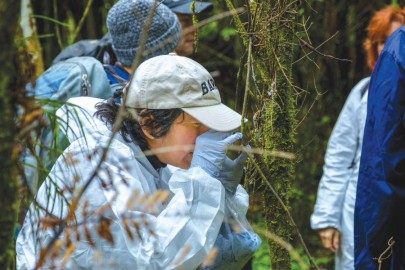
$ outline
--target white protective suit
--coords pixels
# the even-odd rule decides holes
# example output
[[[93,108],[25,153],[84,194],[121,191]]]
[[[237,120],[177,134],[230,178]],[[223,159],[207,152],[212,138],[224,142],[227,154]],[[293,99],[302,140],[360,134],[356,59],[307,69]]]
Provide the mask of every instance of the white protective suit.
[[[203,261],[212,248],[224,219],[225,202],[231,200],[237,210],[233,213],[236,220],[238,215],[244,218],[248,207],[248,195],[240,185],[234,195],[225,199],[225,191],[220,181],[213,178],[202,169],[198,167],[186,170],[179,169],[171,173],[167,167],[156,171],[135,143],[126,143],[120,134],[116,134],[110,145],[108,153],[94,179],[85,190],[75,213],[75,222],[68,223],[66,227],[72,229],[76,223],[81,238],[77,241],[74,230],[70,230],[70,239],[77,244],[71,257],[61,266],[64,249],[56,259],[56,269],[196,269]],[[56,113],[69,127],[67,135],[71,144],[58,160],[37,194],[37,202],[56,217],[66,217],[68,213],[68,204],[61,195],[61,191],[69,202],[78,194],[94,171],[100,159],[100,155],[110,139],[111,133],[103,122],[92,117],[95,111],[94,105],[102,100],[88,97],[71,98],[69,102],[87,109],[82,111],[72,106],[62,108]],[[38,219],[45,217],[44,210],[35,210],[32,205],[17,240],[17,269],[33,269],[39,257],[39,250],[52,240],[55,233],[54,229],[38,230]],[[159,189],[169,190],[172,196],[167,203],[152,207],[141,205],[139,198],[144,194],[153,194]],[[97,229],[100,223],[100,216],[110,224],[114,245],[98,235]],[[140,227],[138,232],[130,225],[134,240],[129,237],[124,221],[124,217],[129,221],[136,221]],[[128,201],[135,192],[139,192],[136,202],[128,207]],[[68,239],[66,233],[62,233],[60,239]],[[39,269],[50,269],[50,263]],[[96,244],[94,249],[90,244],[90,240]],[[90,237],[86,237],[85,226]]]
[[[323,168],[323,175],[319,184],[317,198],[314,211],[311,217],[311,228],[317,230],[332,227],[338,229],[341,233],[341,246],[336,254],[335,269],[342,269],[347,270],[354,269],[354,212],[357,182],[359,170],[361,150],[365,123],[367,112],[367,101],[368,91],[364,92],[364,88],[368,86],[370,77],[363,79],[354,87],[349,95],[335,125],[329,141],[325,157],[325,164]]]

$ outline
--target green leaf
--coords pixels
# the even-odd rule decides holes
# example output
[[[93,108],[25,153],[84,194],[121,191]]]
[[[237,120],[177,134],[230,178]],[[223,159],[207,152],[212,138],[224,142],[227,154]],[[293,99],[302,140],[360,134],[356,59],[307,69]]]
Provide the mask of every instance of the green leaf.
[[[235,36],[236,34],[237,33],[235,28],[225,27],[227,28],[223,28],[220,33],[222,38],[226,41],[229,41],[231,37]]]
[[[70,26],[66,23],[60,21],[53,18],[47,17],[49,16],[37,15],[33,15],[34,18],[42,19],[47,20],[53,22],[62,26],[68,27]]]

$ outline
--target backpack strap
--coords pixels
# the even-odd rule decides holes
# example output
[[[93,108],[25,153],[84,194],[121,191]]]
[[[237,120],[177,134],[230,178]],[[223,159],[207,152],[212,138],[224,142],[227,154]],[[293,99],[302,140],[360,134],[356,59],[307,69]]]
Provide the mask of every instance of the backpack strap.
[[[90,83],[86,69],[83,64],[79,63],[81,62],[76,62],[76,63],[80,68],[82,72],[82,76],[81,77],[82,81],[81,88],[81,95],[84,96],[89,96],[91,89],[91,83]]]
[[[368,90],[370,82],[370,80],[368,80],[368,82],[364,84],[364,85],[361,90],[361,99],[364,95]]]
[[[117,66],[113,66],[108,64],[104,64],[104,69],[107,74],[108,79],[110,80],[110,84],[114,84],[118,83],[123,86],[128,82],[130,78],[130,74],[128,72],[121,68]]]

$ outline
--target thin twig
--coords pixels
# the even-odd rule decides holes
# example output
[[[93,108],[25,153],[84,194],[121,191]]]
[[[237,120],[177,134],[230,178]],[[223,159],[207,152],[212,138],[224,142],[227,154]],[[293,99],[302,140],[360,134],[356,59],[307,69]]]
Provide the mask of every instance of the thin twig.
[[[55,27],[55,32],[57,40],[59,47],[59,48],[63,48],[63,44],[61,35],[59,27],[58,28],[56,24]],[[56,19],[57,18],[57,14],[58,14],[57,10],[57,6],[56,2],[58,1],[54,0],[53,1],[53,15]]]
[[[300,41],[302,46],[307,47],[312,51],[308,53],[303,56],[297,60],[292,63],[294,64],[300,61],[304,58],[308,57],[312,52],[314,52],[324,57],[340,61],[351,62],[351,60],[349,59],[343,59],[335,57],[334,56],[322,53],[318,50],[321,47],[330,40],[335,37],[338,33],[337,31],[335,34],[334,34],[319,45],[316,47],[314,47],[310,44],[295,34],[296,38]]]
[[[291,81],[289,77],[285,72],[283,67],[279,60],[279,59],[276,53],[275,52],[274,47],[272,47],[273,56],[274,56],[284,77],[288,82],[290,86],[294,89],[295,89],[294,85]]]
[[[309,108],[303,117],[300,121],[293,129],[293,131],[297,131],[296,130],[300,125],[306,118],[309,114],[316,102],[319,96],[325,95],[323,94],[325,93],[320,93],[317,88],[315,83],[314,82],[315,88],[315,90],[317,94],[315,98],[311,104]]]
[[[72,40],[72,42],[74,42],[76,38],[84,23],[84,22],[88,15],[90,9],[92,5],[93,0],[89,0],[87,4],[83,14],[78,24],[73,33]]]
[[[245,115],[246,115],[248,95],[250,87],[250,79],[251,61],[252,45],[252,41],[251,37],[249,37],[248,46],[247,66],[246,82],[245,86],[245,90],[243,103],[242,112],[241,129],[241,133],[244,134],[244,129],[245,125],[244,123]]]

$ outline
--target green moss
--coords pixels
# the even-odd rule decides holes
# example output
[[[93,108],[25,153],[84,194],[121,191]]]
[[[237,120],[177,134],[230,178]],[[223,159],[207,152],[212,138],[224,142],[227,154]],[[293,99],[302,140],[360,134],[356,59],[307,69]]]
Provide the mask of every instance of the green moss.
[[[288,11],[284,8],[290,3],[286,1],[270,1],[251,6],[251,21],[249,25],[253,28],[250,32],[255,33],[252,37],[254,41],[253,48],[253,53],[255,76],[255,84],[254,100],[258,102],[254,106],[260,109],[254,113],[257,117],[255,129],[253,135],[255,146],[268,150],[294,152],[294,131],[296,110],[294,100],[294,92],[292,82],[293,31],[295,23],[293,4]],[[264,156],[260,160],[260,167],[283,202],[288,208],[291,183],[294,173],[294,161],[285,159]],[[284,207],[268,187],[265,182],[259,185],[264,197],[262,208],[268,230],[286,240],[290,242],[293,229]],[[275,242],[269,241],[269,250],[272,269],[291,269],[291,261],[289,253]]]

